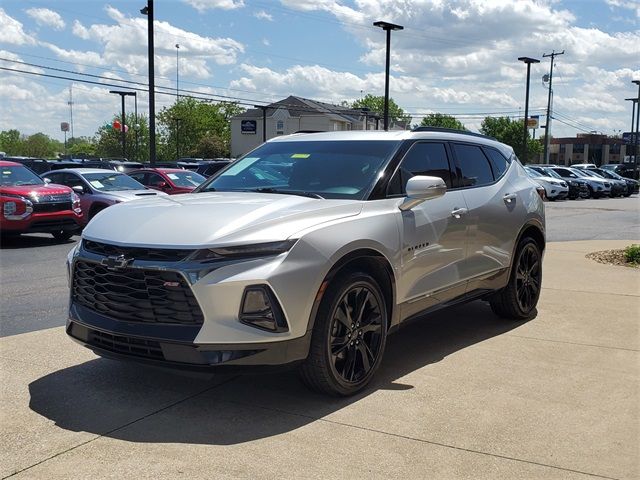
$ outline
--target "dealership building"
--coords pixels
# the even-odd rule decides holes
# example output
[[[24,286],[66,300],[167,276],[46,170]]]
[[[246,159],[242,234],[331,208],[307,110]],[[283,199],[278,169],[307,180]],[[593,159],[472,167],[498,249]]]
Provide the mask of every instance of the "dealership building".
[[[263,142],[263,138],[269,139],[277,136],[291,134],[303,131],[327,131],[376,130],[380,125],[380,118],[366,111],[317,101],[295,96],[290,96],[282,100],[263,107],[248,110],[236,116],[231,118],[231,157],[238,157],[258,146]],[[405,129],[406,125],[392,125],[390,129]]]
[[[611,163],[619,163],[623,161],[625,155],[629,155],[630,147],[622,138],[616,138],[601,134],[589,133],[587,134],[579,134],[575,137],[565,138],[551,138],[549,153],[549,163],[561,165],[569,165],[577,163],[594,163],[599,166]]]

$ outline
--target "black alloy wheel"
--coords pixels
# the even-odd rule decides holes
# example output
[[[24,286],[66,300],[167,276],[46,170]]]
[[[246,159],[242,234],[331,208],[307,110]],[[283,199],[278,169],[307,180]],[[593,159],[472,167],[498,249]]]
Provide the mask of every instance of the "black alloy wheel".
[[[369,273],[353,271],[339,274],[331,280],[324,294],[315,317],[308,357],[300,368],[301,378],[308,387],[322,393],[340,396],[353,395],[367,385],[380,365],[386,342],[389,318],[385,298],[377,281]]]
[[[502,318],[513,320],[520,320],[529,319],[534,313],[541,292],[542,278],[542,255],[540,247],[532,237],[524,237],[519,243],[512,266],[508,284],[492,296],[490,300],[490,305],[494,313]]]
[[[535,307],[540,293],[541,283],[541,259],[538,250],[534,244],[530,243],[525,246],[520,253],[516,269],[516,281],[517,301],[519,306],[523,312],[529,312]]]
[[[330,331],[330,338],[328,344],[332,367],[345,383],[357,383],[367,376],[375,364],[380,352],[382,333],[382,319],[380,302],[367,284],[355,284],[343,296],[333,312]]]

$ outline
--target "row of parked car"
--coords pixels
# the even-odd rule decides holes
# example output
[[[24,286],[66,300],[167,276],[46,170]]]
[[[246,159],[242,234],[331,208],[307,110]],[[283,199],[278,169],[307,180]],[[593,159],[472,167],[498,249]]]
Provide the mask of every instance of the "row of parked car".
[[[0,227],[2,234],[35,233],[49,232],[57,239],[64,241],[80,230],[98,213],[111,205],[144,197],[188,193],[204,182],[206,178],[230,163],[231,159],[193,160],[167,164],[161,163],[157,168],[149,168],[140,163],[117,160],[74,160],[52,161],[22,157],[10,157],[14,161],[0,160],[1,173],[0,196],[2,211]],[[638,192],[638,182],[615,173],[615,165],[608,165],[598,168],[592,164],[581,164],[569,167],[554,165],[526,165],[524,171],[545,190],[546,198],[550,200],[628,196]],[[43,168],[42,162],[46,162],[48,169],[37,175],[32,167]],[[67,168],[56,168],[63,165]]]
[[[616,197],[628,197],[638,192],[639,186],[638,181],[620,175],[615,171],[617,164],[605,165],[600,168],[593,164],[577,164],[570,166],[546,165],[526,165],[525,169],[529,176],[545,189],[546,197],[550,200],[589,198]]]
[[[148,168],[136,162],[125,162],[113,160],[75,162],[70,160],[46,162],[56,167],[61,164],[68,168],[50,168],[39,175],[32,170],[33,160],[42,168],[41,159],[31,159],[23,157],[10,157],[13,161],[0,159],[0,201],[2,208],[0,219],[0,232],[4,235],[27,233],[51,233],[57,240],[66,240],[83,228],[94,216],[107,207],[118,203],[151,196],[189,193],[214,173],[230,163],[229,159],[194,162],[188,162],[189,170],[174,162],[170,167]],[[91,168],[95,165],[101,168]]]

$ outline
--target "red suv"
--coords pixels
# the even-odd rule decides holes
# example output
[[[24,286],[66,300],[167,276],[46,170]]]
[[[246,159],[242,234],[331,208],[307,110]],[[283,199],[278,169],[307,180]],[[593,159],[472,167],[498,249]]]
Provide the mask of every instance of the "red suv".
[[[6,161],[0,161],[0,230],[3,234],[37,233],[51,233],[57,240],[66,241],[75,233],[80,230],[83,220],[79,197],[69,187],[53,184],[47,184],[28,168],[18,163]]]
[[[189,170],[169,168],[146,168],[129,172],[128,175],[147,187],[165,192],[169,194],[189,193],[206,180],[204,176]]]

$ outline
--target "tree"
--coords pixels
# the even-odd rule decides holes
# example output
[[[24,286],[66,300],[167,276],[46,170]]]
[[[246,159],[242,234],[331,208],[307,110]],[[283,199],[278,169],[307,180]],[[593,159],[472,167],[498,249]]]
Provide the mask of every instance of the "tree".
[[[508,117],[485,117],[481,125],[480,132],[484,134],[495,138],[501,142],[511,146],[518,157],[524,159],[524,145],[523,138],[524,120],[512,120]],[[531,138],[528,133],[527,138],[527,144],[528,158],[533,158],[542,152],[542,146],[540,142]]]
[[[458,130],[466,130],[466,127],[458,120],[454,117],[449,115],[437,113],[427,115],[423,118],[419,126],[432,127],[437,127],[453,129]]]
[[[126,156],[129,160],[142,161],[148,161],[148,151],[149,133],[147,117],[141,114],[137,117],[132,113],[125,116],[128,129],[125,134],[126,146]],[[101,157],[122,157],[122,153],[121,130],[113,128],[113,121],[118,120],[121,124],[121,115],[114,115],[110,122],[100,127],[96,133],[95,140],[95,155]],[[136,131],[138,135],[138,141],[136,146]]]
[[[15,129],[0,132],[0,151],[4,151],[8,155],[20,155],[22,148],[22,143],[21,136],[19,131]]]
[[[158,157],[164,160],[170,160],[179,157],[203,157],[202,153],[207,153],[206,158],[211,158],[212,153],[218,152],[217,156],[229,156],[231,133],[230,123],[231,117],[243,112],[243,108],[236,104],[227,102],[213,103],[198,100],[188,97],[182,97],[171,106],[163,108],[158,115],[158,127],[161,141],[158,150]]]
[[[364,98],[355,100],[350,104],[346,104],[351,108],[356,109],[369,108],[369,115],[378,115],[382,120],[384,113],[384,96],[374,96],[368,93]],[[407,126],[411,120],[411,116],[405,113],[403,109],[396,104],[394,100],[390,97],[389,102],[389,122],[390,126],[395,123],[401,123]]]
[[[97,146],[95,142],[94,138],[81,136],[83,137],[73,137],[67,140],[67,153],[73,158],[81,158],[95,156]]]

